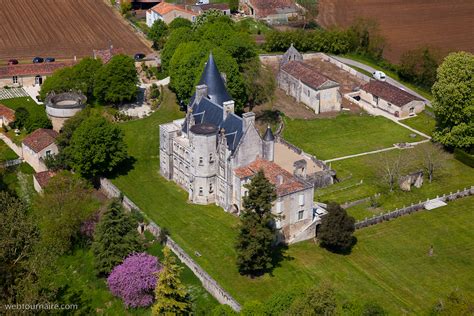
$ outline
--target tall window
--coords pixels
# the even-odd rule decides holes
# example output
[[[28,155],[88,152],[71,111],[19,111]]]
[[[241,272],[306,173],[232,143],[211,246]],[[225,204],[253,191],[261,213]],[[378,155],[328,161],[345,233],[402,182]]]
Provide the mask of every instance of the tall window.
[[[213,193],[213,185],[211,182],[209,185],[209,193]]]
[[[202,196],[203,194],[203,188],[201,187],[199,187],[199,195]]]
[[[17,76],[13,76],[12,78],[13,84],[17,84],[18,82],[18,77]]]
[[[214,158],[212,153],[210,153],[209,156],[209,162],[212,163],[214,162],[214,159],[212,158]]]
[[[298,220],[302,220],[304,216],[304,210],[302,210],[298,212]]]
[[[199,165],[202,166],[203,164],[203,157],[199,157]]]

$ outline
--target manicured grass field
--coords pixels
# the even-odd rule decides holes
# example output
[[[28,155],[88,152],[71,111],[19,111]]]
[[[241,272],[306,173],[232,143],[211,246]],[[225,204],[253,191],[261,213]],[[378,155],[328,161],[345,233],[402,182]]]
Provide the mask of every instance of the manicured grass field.
[[[415,117],[403,120],[401,122],[427,135],[432,136],[433,132],[435,129],[436,122],[434,118],[424,112],[421,112]]]
[[[294,287],[310,286],[323,280],[329,280],[336,289],[341,300],[374,300],[394,314],[427,312],[437,298],[444,296],[457,287],[464,290],[474,291],[474,276],[471,272],[474,256],[472,250],[474,246],[474,198],[468,198],[454,202],[450,206],[429,212],[425,211],[356,232],[358,242],[350,255],[339,255],[330,253],[311,242],[304,242],[289,247],[285,254],[286,258],[271,273],[260,278],[252,279],[238,275],[235,264],[236,256],[234,244],[238,229],[238,219],[215,206],[192,205],[187,202],[187,193],[159,175],[159,152],[158,125],[183,116],[176,105],[173,96],[166,92],[164,103],[159,110],[148,118],[121,124],[126,136],[130,154],[137,160],[128,174],[116,177],[113,182],[151,218],[158,224],[169,229],[173,239],[227,290],[241,303],[256,299],[263,301],[275,293]],[[434,244],[435,256],[427,257],[429,246]],[[201,257],[195,257],[195,251],[200,251]]]
[[[14,152],[2,141],[0,141],[0,164],[5,161],[12,160],[18,158],[18,157],[15,152]]]
[[[362,219],[383,212],[389,211],[408,205],[447,193],[456,191],[474,185],[474,170],[458,161],[451,155],[447,156],[443,163],[444,167],[439,173],[435,171],[433,183],[429,183],[426,174],[424,180],[424,184],[420,189],[414,188],[409,192],[403,192],[397,188],[394,192],[389,192],[388,188],[381,182],[380,177],[375,166],[377,161],[382,158],[380,153],[358,157],[337,161],[331,163],[333,169],[336,170],[338,176],[342,181],[336,184],[326,188],[316,190],[316,199],[321,201],[330,200],[341,203],[361,199],[375,194],[376,193],[381,193],[380,198],[376,201],[381,205],[373,209],[369,209],[369,203],[362,204],[348,209],[349,213],[358,219]],[[388,155],[397,155],[399,151],[395,150],[385,153]],[[402,154],[409,156],[413,149],[402,151]],[[409,170],[415,171],[420,167],[412,166]],[[413,158],[408,158],[412,163],[414,162]]]
[[[377,117],[364,114],[356,115],[344,113],[334,118],[307,120],[292,119],[285,117],[285,127],[283,131],[283,137],[288,141],[320,159],[324,160],[356,154],[388,147],[392,147],[394,143],[419,141],[425,139],[418,135],[414,138],[410,137],[411,131],[383,117]]]
[[[1,100],[0,103],[14,110],[16,110],[20,107],[24,107],[28,111],[31,116],[45,116],[46,114],[44,106],[38,104],[28,97],[20,97],[22,98],[17,98]]]

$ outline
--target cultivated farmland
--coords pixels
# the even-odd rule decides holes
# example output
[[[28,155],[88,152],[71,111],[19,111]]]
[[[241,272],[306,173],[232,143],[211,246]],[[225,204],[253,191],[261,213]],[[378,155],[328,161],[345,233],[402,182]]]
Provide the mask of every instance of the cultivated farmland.
[[[50,56],[63,59],[71,59],[75,56],[79,57],[92,56],[92,49],[104,49],[112,45],[117,48],[122,47],[128,55],[138,52],[150,53],[150,49],[146,45],[134,32],[132,28],[115,12],[101,0],[37,0],[33,1],[27,0],[0,0],[0,60],[12,58],[23,59],[29,59],[35,56]]]
[[[384,56],[393,62],[397,62],[399,57],[406,51],[427,44],[440,49],[444,52],[463,50],[474,52],[474,45],[472,27],[474,12],[474,6],[472,0],[440,0],[436,1],[416,0],[409,1],[401,0],[320,0],[318,22],[325,27],[336,25],[346,27],[359,17],[375,19],[379,23],[382,34],[386,39],[388,45]]]

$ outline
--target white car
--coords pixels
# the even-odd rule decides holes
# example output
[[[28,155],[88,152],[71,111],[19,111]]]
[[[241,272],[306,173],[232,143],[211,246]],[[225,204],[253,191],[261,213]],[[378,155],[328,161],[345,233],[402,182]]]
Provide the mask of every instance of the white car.
[[[382,81],[386,81],[386,76],[384,72],[380,71],[376,71],[372,73],[374,79],[375,78],[377,80]]]

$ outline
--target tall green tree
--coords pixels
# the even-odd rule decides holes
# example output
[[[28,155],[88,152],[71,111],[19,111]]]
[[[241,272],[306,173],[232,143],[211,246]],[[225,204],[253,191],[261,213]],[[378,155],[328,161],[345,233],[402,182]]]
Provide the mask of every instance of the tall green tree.
[[[153,42],[153,48],[157,49],[161,49],[162,48],[164,43],[164,39],[168,32],[168,27],[164,21],[160,19],[157,19],[153,24],[149,30],[147,34],[148,38]]]
[[[115,55],[108,63],[101,67],[97,73],[95,78],[94,95],[99,101],[116,104],[130,101],[136,98],[138,91],[137,85],[139,81],[133,58],[125,55]]]
[[[38,233],[33,220],[28,214],[28,207],[24,202],[6,191],[0,191],[0,222],[2,226],[0,230],[0,303],[12,303],[15,295],[15,286],[19,278],[20,280],[25,272],[25,266],[32,253],[38,237]]]
[[[191,313],[191,306],[189,301],[187,292],[185,287],[180,279],[180,273],[182,269],[176,262],[176,258],[171,254],[171,250],[166,246],[163,250],[164,257],[162,263],[163,267],[158,274],[158,278],[155,290],[155,296],[156,302],[152,307],[152,315],[185,315]]]
[[[177,16],[168,26],[169,30],[172,30],[177,29],[182,27],[191,29],[190,28],[192,27],[192,22],[189,20],[184,18],[178,17]]]
[[[335,250],[344,250],[349,248],[352,244],[352,235],[355,230],[354,223],[355,225],[355,219],[347,214],[346,210],[342,208],[338,203],[330,202],[327,207],[328,215],[323,216],[319,233],[318,238],[322,246]]]
[[[33,203],[33,209],[40,231],[40,243],[49,247],[51,252],[61,255],[70,250],[73,243],[74,238],[78,236],[81,223],[90,216],[99,206],[97,199],[92,195],[92,190],[85,180],[67,171],[62,171],[52,178],[48,184],[43,190],[43,194],[36,197]]]
[[[264,172],[260,170],[245,187],[248,191],[248,195],[243,198],[243,209],[240,217],[241,219],[240,229],[236,244],[237,256],[237,265],[240,273],[246,275],[255,275],[263,273],[268,269],[271,268],[272,262],[273,243],[275,239],[274,217],[271,211],[272,203],[276,198],[275,187],[265,177]]]
[[[193,32],[186,27],[182,27],[173,30],[169,35],[163,48],[161,52],[161,68],[163,72],[168,73],[169,71],[171,60],[175,52],[180,45],[189,42],[193,40]]]
[[[111,272],[114,267],[122,262],[130,253],[143,251],[143,246],[141,240],[136,228],[136,224],[129,214],[125,213],[119,201],[113,201],[109,206],[100,219],[96,227],[94,234],[94,239],[91,248],[95,258],[94,264],[98,274],[105,275]]]
[[[474,148],[474,55],[466,52],[459,52],[448,55],[440,66],[437,71],[437,79],[432,88],[433,98],[433,106],[436,118],[436,130],[433,136],[435,140],[446,146],[461,148],[471,152]]]
[[[429,47],[422,47],[420,48],[408,51],[401,56],[399,66],[397,71],[401,79],[407,80],[426,87],[431,88],[436,80],[436,71],[440,63],[439,53],[435,50]]]
[[[87,178],[91,178],[109,173],[113,171],[128,157],[126,145],[123,138],[123,132],[119,127],[109,122],[104,117],[89,117],[81,123],[79,127],[73,133],[69,146],[65,148],[68,164],[74,171]]]

